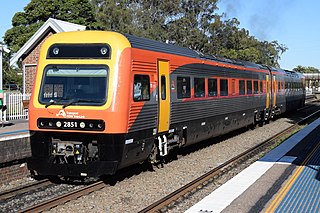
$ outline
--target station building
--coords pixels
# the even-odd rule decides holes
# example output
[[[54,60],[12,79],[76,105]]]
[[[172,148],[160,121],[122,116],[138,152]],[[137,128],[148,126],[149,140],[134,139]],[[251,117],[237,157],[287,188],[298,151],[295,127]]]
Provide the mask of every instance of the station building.
[[[86,26],[76,24],[51,18],[49,18],[36,32],[10,60],[10,66],[21,62],[23,70],[23,94],[30,94],[32,90],[33,85],[40,52],[40,48],[44,41],[50,36],[57,33],[63,32],[85,30]]]

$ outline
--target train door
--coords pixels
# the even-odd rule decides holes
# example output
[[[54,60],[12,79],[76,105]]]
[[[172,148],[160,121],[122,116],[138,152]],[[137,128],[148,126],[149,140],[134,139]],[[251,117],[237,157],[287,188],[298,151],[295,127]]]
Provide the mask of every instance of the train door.
[[[273,108],[277,107],[276,106],[276,99],[277,87],[276,76],[273,76],[272,86],[273,85],[272,89],[273,91],[272,90],[273,96],[273,100],[272,98],[273,102]]]
[[[266,75],[266,109],[269,109],[270,107],[271,95],[270,80],[270,75]]]
[[[164,132],[169,130],[170,114],[170,91],[169,82],[170,84],[169,75],[169,62],[164,60],[158,60],[158,87],[159,111],[158,128],[158,132]]]

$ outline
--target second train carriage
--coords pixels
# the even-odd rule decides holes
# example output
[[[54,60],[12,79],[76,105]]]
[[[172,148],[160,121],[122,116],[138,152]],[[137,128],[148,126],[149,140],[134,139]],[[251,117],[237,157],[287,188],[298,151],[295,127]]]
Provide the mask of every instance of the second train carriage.
[[[56,34],[47,39],[42,46],[37,72],[29,109],[32,157],[28,164],[29,169],[43,175],[86,176],[112,175],[119,169],[147,159],[154,163],[160,158],[167,155],[172,148],[184,146],[246,126],[267,121],[276,114],[284,113],[288,108],[295,109],[303,106],[305,97],[303,77],[296,73],[245,62],[238,62],[202,56],[192,50],[143,38],[113,32],[91,31],[81,31]]]

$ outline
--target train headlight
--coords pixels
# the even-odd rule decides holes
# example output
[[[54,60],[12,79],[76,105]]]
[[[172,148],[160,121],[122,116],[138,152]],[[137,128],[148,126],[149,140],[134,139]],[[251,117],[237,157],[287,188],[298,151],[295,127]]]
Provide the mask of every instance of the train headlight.
[[[98,125],[97,125],[99,129],[102,129],[103,125],[99,123]]]
[[[80,122],[80,126],[81,128],[85,128],[85,122]]]
[[[41,121],[40,124],[41,128],[42,127],[45,125],[44,122]]]
[[[49,122],[48,124],[50,128],[51,127],[53,126],[53,122]]]
[[[105,47],[103,47],[103,49],[102,47],[100,51],[102,55],[106,55],[108,53],[108,49]]]
[[[93,123],[90,123],[89,126],[91,128],[93,128],[94,124],[93,126]]]
[[[59,53],[59,47],[58,49],[57,47],[53,49],[53,53],[54,55],[58,55]]]
[[[57,127],[61,127],[61,125],[62,125],[60,121],[57,121],[56,124]]]

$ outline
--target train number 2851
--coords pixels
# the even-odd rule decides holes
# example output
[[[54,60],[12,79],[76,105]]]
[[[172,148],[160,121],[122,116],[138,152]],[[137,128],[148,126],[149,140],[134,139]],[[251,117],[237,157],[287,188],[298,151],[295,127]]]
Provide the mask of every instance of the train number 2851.
[[[77,122],[73,121],[64,121],[63,126],[65,128],[73,128],[78,127]]]

